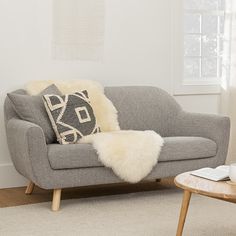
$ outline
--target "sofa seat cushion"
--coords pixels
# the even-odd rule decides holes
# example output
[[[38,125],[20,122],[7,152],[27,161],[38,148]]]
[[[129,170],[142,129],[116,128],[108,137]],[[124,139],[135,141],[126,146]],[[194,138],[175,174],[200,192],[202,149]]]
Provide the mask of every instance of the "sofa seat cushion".
[[[159,162],[164,162],[180,160],[196,159],[203,158],[212,157],[216,155],[217,150],[217,146],[215,142],[209,139],[204,138],[200,137],[164,137],[164,145],[160,154]],[[102,167],[103,165],[98,159],[96,151],[91,144],[70,144],[66,145],[54,144],[48,144],[48,156],[50,164],[53,169],[68,169],[77,168],[98,167]]]
[[[200,137],[184,137],[180,136],[182,137],[168,137],[164,138],[164,145],[162,148],[162,150],[159,158],[159,162],[164,161],[186,160],[191,159],[196,159],[212,157],[216,155],[217,151],[217,146],[215,142],[209,139]]]

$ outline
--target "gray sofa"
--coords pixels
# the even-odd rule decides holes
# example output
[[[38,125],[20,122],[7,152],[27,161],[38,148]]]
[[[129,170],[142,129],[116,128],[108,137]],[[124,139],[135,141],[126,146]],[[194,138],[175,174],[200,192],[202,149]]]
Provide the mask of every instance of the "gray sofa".
[[[173,176],[183,172],[208,166],[213,167],[224,164],[226,158],[228,146],[230,129],[230,123],[229,118],[216,115],[200,114],[189,113],[184,111],[169,94],[159,88],[151,87],[108,87],[104,89],[106,94],[118,110],[119,117],[119,121],[121,129],[146,130],[153,130],[160,134],[164,139],[165,143],[162,149],[159,159],[159,163],[145,179],[152,180]],[[20,119],[15,112],[8,98],[5,99],[5,119],[8,144],[12,160],[18,172],[31,181],[25,192],[29,194],[33,191],[34,183],[43,189],[54,189],[52,209],[57,210],[59,209],[61,189],[71,187],[122,182],[110,169],[106,168],[99,162],[95,151],[90,144],[79,144],[61,145],[56,143],[46,144],[44,134],[41,128],[35,124]],[[18,90],[17,93],[26,93],[22,90]]]

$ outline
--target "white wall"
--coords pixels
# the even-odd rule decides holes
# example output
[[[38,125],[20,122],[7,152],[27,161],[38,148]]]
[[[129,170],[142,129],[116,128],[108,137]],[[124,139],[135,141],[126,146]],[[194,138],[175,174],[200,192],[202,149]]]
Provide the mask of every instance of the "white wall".
[[[24,86],[27,81],[39,79],[74,79],[78,78],[99,80],[103,85],[149,85],[158,86],[172,93],[171,66],[171,0],[110,0],[106,1],[106,15],[105,48],[103,61],[99,62],[55,61],[51,60],[51,34],[52,0],[0,0],[0,78],[1,110],[0,129],[4,130],[3,117],[3,101],[7,92]],[[15,172],[10,160],[5,138],[5,132],[0,137],[0,188],[6,187],[17,186],[24,184],[24,180]],[[175,98],[182,104],[185,109],[192,111],[218,113],[218,95],[208,95],[198,96],[194,96],[179,96]]]

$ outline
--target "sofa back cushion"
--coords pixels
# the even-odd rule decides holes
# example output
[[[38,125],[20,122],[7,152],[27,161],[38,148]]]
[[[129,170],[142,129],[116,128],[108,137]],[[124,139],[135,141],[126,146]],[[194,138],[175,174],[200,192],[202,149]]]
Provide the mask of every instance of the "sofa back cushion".
[[[8,96],[6,96],[4,104],[4,115],[5,123],[6,125],[8,121],[13,118],[20,118],[13,107],[13,105],[11,101]],[[27,95],[27,92],[23,89],[19,89],[14,91],[11,93],[22,95]]]
[[[118,117],[120,128],[125,130],[129,129],[138,130],[153,130],[157,132],[162,136],[167,136],[171,135],[171,128],[174,124],[174,120],[177,114],[181,109],[173,97],[163,90],[155,87],[143,86],[127,86],[125,87],[106,87],[105,92],[106,96],[111,100],[118,111]]]
[[[50,85],[50,86],[43,90],[40,94],[36,96],[32,96],[25,94],[20,94],[15,92],[11,93],[8,93],[8,98],[10,99],[13,108],[21,119],[34,123],[38,125],[43,129],[47,143],[51,143],[55,142],[56,138],[55,134],[53,130],[49,119],[44,106],[43,102],[42,95],[49,94],[54,94],[61,95],[61,93],[57,88],[55,85]]]

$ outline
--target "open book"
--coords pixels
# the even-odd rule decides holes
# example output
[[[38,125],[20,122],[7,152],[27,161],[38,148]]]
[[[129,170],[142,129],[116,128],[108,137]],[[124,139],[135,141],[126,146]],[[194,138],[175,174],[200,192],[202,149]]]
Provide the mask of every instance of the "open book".
[[[216,181],[228,180],[229,178],[229,166],[227,165],[221,165],[223,166],[219,166],[214,169],[212,168],[204,168],[196,170],[191,172],[192,175],[200,177],[211,180]]]

